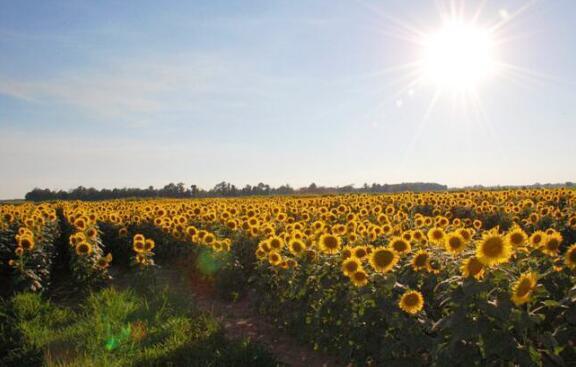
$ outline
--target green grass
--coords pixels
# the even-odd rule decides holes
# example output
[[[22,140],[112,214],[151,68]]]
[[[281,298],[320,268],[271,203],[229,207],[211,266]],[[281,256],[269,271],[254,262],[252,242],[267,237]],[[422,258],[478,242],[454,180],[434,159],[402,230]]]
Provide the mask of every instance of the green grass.
[[[196,311],[190,303],[171,294],[167,290],[151,292],[120,291],[110,288],[91,294],[79,304],[71,306],[58,306],[36,294],[22,293],[15,296],[0,308],[0,365],[5,366],[231,366],[274,366],[278,365],[270,355],[254,344],[244,341],[230,341],[225,338],[217,321],[207,314]]]

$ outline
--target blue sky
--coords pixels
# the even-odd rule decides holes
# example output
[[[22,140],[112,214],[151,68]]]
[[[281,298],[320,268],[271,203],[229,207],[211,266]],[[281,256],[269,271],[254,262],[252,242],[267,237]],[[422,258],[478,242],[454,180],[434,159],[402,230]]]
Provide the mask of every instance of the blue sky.
[[[176,1],[0,0],[0,198],[21,197],[34,186],[67,189],[81,185],[98,187],[157,186],[180,181],[208,188],[223,180],[240,185],[258,183],[304,185],[314,182],[326,185],[434,181],[454,186],[576,181],[576,31],[576,3],[570,0],[541,1],[487,0],[477,23],[486,25],[502,22],[502,10],[511,14],[526,9],[499,28],[499,59],[518,68],[513,72],[503,72],[477,86],[478,103],[465,105],[444,92],[429,109],[438,87],[424,84],[406,88],[412,77],[402,66],[417,60],[421,47],[406,39],[402,23],[427,34],[441,27],[441,1],[364,0],[250,1]],[[465,1],[466,15],[472,15],[482,1]]]

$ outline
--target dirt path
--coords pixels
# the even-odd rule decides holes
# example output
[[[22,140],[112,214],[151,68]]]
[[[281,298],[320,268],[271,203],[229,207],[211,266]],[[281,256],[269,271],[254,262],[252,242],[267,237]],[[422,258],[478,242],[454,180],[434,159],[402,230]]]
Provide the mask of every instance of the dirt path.
[[[290,335],[274,326],[267,318],[257,313],[254,303],[249,295],[233,303],[224,302],[216,297],[212,284],[198,277],[193,268],[181,266],[174,273],[180,283],[184,282],[186,287],[194,294],[194,301],[201,310],[209,312],[221,322],[224,328],[225,335],[233,339],[247,338],[262,345],[274,355],[280,362],[289,366],[324,367],[343,366],[345,365],[332,357],[313,350],[311,346],[303,344]]]

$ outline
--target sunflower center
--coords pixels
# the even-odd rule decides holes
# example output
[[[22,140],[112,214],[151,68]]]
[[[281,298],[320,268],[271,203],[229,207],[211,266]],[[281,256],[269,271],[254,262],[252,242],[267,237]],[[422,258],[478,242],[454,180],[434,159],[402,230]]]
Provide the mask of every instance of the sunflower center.
[[[404,297],[404,304],[409,307],[413,307],[419,304],[419,297],[415,294],[410,294]]]
[[[354,261],[350,261],[346,263],[345,266],[346,271],[351,273],[355,272],[358,268],[358,264]]]
[[[484,247],[484,254],[488,257],[498,257],[502,253],[504,245],[502,239],[498,237],[491,237],[486,240]]]
[[[555,238],[552,238],[547,242],[546,247],[551,250],[557,250],[559,246],[560,242]]]
[[[420,254],[415,258],[414,262],[417,267],[421,267],[425,266],[428,259],[428,255],[426,254]]]
[[[517,246],[521,244],[524,240],[524,236],[520,233],[516,233],[513,233],[510,238],[512,243]]]
[[[468,270],[471,275],[475,275],[479,273],[482,270],[483,266],[481,262],[474,258],[468,262]]]
[[[335,237],[331,236],[325,238],[324,243],[325,246],[330,249],[334,249],[338,247],[338,242]]]
[[[462,241],[457,237],[451,237],[449,241],[449,246],[453,249],[457,249],[461,247]]]
[[[389,265],[393,260],[394,259],[394,255],[389,251],[385,250],[382,250],[375,253],[374,254],[374,263],[379,267],[385,267]]]
[[[532,287],[531,283],[529,279],[522,279],[519,284],[517,290],[517,296],[519,297],[523,297],[525,296],[531,291]]]

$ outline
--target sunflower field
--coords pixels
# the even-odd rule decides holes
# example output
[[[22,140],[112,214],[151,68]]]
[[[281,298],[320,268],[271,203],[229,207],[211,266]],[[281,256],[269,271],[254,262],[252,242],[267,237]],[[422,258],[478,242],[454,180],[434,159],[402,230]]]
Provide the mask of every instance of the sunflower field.
[[[248,198],[121,200],[93,202],[57,202],[0,206],[0,253],[2,282],[13,292],[26,288],[40,293],[50,286],[51,263],[62,251],[76,284],[87,287],[109,281],[114,267],[128,268],[178,267],[189,261],[212,283],[222,297],[232,301],[249,294],[260,312],[305,343],[355,365],[479,365],[566,366],[576,364],[576,191],[565,189],[532,189],[500,191],[465,191],[371,195],[343,195]],[[67,240],[60,247],[54,244],[57,237]]]

